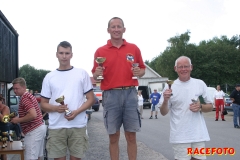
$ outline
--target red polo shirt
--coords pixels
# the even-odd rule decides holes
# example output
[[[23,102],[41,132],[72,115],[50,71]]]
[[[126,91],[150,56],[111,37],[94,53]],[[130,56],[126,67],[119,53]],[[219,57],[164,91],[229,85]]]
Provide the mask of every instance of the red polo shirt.
[[[124,40],[122,45],[120,48],[114,47],[109,39],[107,43],[107,44],[97,49],[94,56],[94,65],[92,69],[92,73],[94,73],[95,69],[98,65],[95,61],[96,57],[106,57],[106,59],[104,63],[103,64],[104,69],[103,74],[104,79],[101,82],[101,89],[104,90],[110,90],[108,89],[124,86],[138,86],[138,80],[134,79],[132,79],[133,75],[133,73],[131,69],[132,67],[132,63],[139,63],[139,67],[142,69],[146,69],[144,63],[142,59],[141,53],[138,47],[134,44],[129,43]]]

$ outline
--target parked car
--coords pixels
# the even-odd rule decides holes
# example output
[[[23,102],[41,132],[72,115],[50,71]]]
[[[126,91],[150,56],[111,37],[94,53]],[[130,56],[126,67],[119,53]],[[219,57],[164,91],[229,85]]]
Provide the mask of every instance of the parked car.
[[[88,120],[92,119],[91,118],[91,117],[93,110],[95,111],[99,111],[100,103],[99,99],[97,98],[95,94],[94,95],[95,99],[95,103],[88,109],[86,111],[87,117],[88,115]],[[85,98],[85,103],[86,101],[86,96]]]
[[[143,104],[143,108],[144,108],[146,107],[151,108],[150,95],[150,88],[149,90],[148,86],[138,86],[138,90],[141,90],[142,91],[142,95],[144,100]]]
[[[35,93],[34,95],[36,98],[38,103],[40,103],[41,99],[41,97],[40,93]]]
[[[17,112],[18,113],[19,104],[20,100],[20,97],[18,96],[10,96],[10,106],[9,104],[10,108],[10,112],[12,113],[13,112]]]
[[[100,103],[100,102],[97,96],[95,95],[94,94],[95,99],[95,103],[93,104],[92,109],[95,111],[99,111]]]
[[[233,110],[232,107],[232,100],[231,100],[229,95],[227,94],[226,93],[224,97],[225,105],[225,109],[228,111],[232,111]]]
[[[94,93],[101,103],[102,99],[102,89],[101,91],[100,87],[94,87],[93,90]]]

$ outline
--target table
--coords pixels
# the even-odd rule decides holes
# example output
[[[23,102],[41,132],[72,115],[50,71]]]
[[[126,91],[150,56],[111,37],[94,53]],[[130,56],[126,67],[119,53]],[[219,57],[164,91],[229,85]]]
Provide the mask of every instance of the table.
[[[0,154],[20,154],[21,156],[21,160],[24,160],[24,148],[22,146],[22,142],[20,141],[15,141],[11,142],[7,142],[7,146],[8,147],[2,148],[2,142],[0,142]]]

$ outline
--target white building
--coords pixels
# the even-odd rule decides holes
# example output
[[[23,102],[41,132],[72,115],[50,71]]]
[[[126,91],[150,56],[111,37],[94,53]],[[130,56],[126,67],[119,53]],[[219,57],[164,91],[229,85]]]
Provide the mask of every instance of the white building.
[[[145,75],[142,77],[138,79],[139,85],[140,86],[149,86],[149,87],[151,91],[152,93],[154,89],[157,89],[158,92],[161,92],[165,85],[167,80],[169,79],[166,77],[162,77],[156,72],[146,64],[145,63],[146,68],[145,71]]]

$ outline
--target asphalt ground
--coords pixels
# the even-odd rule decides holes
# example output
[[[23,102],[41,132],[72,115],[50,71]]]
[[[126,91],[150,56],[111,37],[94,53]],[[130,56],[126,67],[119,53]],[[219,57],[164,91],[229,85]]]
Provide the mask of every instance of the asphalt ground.
[[[109,139],[105,129],[104,124],[95,117],[93,115],[91,119],[88,123],[87,130],[88,130],[89,142],[89,148],[86,153],[85,158],[82,158],[82,160],[110,160],[109,149]],[[145,144],[141,142],[137,142],[138,151],[137,160],[167,160],[162,154],[155,151],[146,146]],[[128,160],[127,149],[127,145],[124,134],[122,131],[120,135],[119,146],[120,152],[119,159],[122,160]],[[8,155],[8,160],[20,160],[20,156],[18,155]],[[67,160],[69,160],[69,156],[67,153]],[[48,159],[51,160],[53,159]]]

